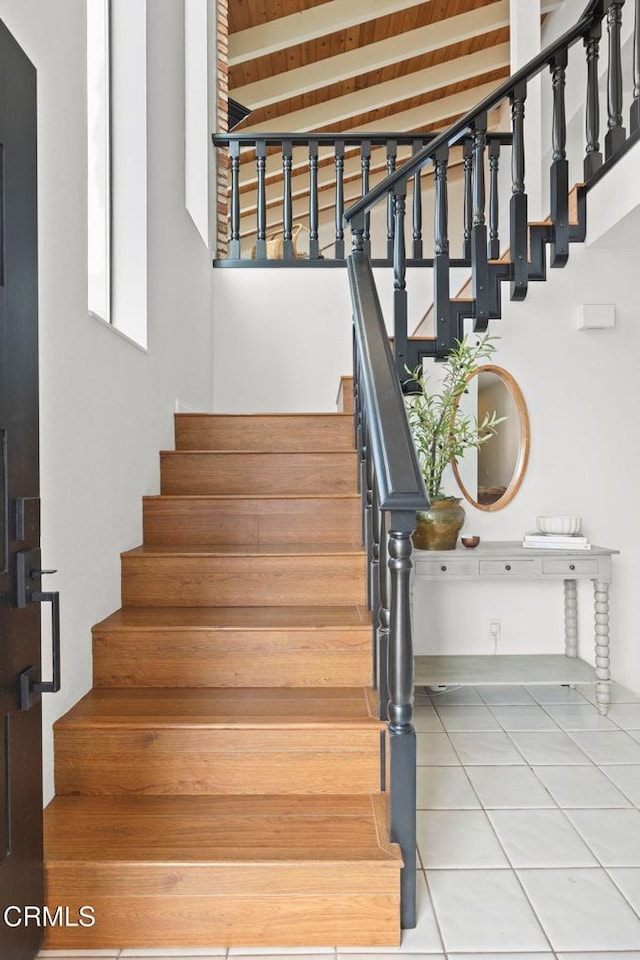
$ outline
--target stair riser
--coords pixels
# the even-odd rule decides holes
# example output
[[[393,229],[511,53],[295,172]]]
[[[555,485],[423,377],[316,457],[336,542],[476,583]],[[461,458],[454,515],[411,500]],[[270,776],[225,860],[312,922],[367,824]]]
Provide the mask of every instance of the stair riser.
[[[161,457],[161,494],[166,495],[255,495],[348,494],[356,491],[356,457],[354,453],[297,454],[293,453],[276,454],[230,453],[190,453],[162,452]]]
[[[177,415],[175,421],[175,444],[177,450],[228,450],[308,452],[350,450],[354,447],[353,421],[351,417],[342,417],[335,414],[326,415],[230,416]]]
[[[73,950],[172,946],[185,948],[212,946],[325,946],[335,942],[345,946],[398,946],[400,942],[399,916],[398,871],[375,870],[340,864],[327,870],[323,865],[312,863],[294,868],[237,866],[206,872],[186,864],[164,873],[163,881],[144,870],[132,870],[129,864],[106,865],[48,866],[46,877],[48,901],[53,912],[59,904],[69,905],[72,918],[84,904],[93,905],[97,922],[93,928],[48,928],[45,948]],[[188,893],[179,892],[184,883],[193,889]],[[283,883],[279,875],[283,872],[290,874]]]
[[[144,543],[150,545],[199,546],[224,543],[234,544],[256,544],[325,543],[358,542],[360,537],[359,502],[354,496],[337,499],[306,498],[300,499],[251,499],[189,500],[168,497],[164,498],[144,498]]]
[[[169,795],[316,794],[340,795],[377,792],[380,788],[380,735],[378,730],[363,731],[350,726],[328,725],[319,730],[282,729],[258,730],[248,728],[224,729],[190,725],[168,728],[125,729],[113,723],[107,726],[96,724],[89,727],[59,727],[55,734],[56,768],[56,791],[58,795],[117,796]]]
[[[371,684],[371,634],[369,626],[360,630],[270,631],[214,630],[137,631],[132,633],[94,631],[94,687],[260,687],[355,686]]]
[[[122,559],[122,605],[153,606],[246,606],[248,602],[256,606],[335,605],[363,604],[365,595],[365,562],[363,556],[357,554],[344,556],[194,556],[144,557],[125,555]]]

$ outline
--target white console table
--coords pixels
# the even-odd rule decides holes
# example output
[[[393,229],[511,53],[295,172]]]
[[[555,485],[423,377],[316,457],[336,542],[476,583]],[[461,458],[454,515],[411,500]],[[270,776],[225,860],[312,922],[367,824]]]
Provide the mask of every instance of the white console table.
[[[415,580],[466,582],[477,580],[507,581],[512,580],[562,581],[564,585],[564,654],[553,655],[415,656],[415,685],[560,684],[595,683],[597,705],[601,714],[606,714],[610,700],[609,618],[609,589],[611,581],[611,557],[620,551],[598,547],[587,550],[529,549],[516,542],[483,541],[473,550],[461,546],[449,551],[413,551]],[[595,668],[578,656],[577,580],[591,580],[594,585],[595,630]]]

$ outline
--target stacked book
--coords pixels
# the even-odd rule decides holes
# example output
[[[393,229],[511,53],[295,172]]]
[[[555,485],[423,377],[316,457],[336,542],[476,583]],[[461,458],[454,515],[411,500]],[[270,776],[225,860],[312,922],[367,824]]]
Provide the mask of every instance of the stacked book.
[[[572,535],[534,532],[525,534],[523,540],[523,547],[535,549],[583,550],[587,550],[591,549],[591,545],[584,536],[578,534]]]

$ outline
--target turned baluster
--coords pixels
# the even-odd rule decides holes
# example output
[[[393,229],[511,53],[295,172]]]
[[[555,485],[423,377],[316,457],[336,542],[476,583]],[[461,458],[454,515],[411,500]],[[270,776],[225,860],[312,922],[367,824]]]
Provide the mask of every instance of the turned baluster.
[[[640,127],[640,0],[635,0],[634,38],[633,43],[633,99],[630,114],[630,129],[631,133],[635,133]]]
[[[462,257],[466,260],[471,260],[471,240],[473,220],[473,189],[472,182],[473,160],[473,141],[470,139],[466,139],[463,145],[464,196],[463,231],[463,246]]]
[[[561,267],[567,262],[569,252],[569,169],[566,154],[566,143],[567,135],[565,94],[566,80],[567,50],[558,53],[550,65],[553,93],[552,152],[552,162],[550,176],[551,218],[555,230],[551,246],[550,262],[552,267]]]
[[[500,144],[499,140],[492,140],[489,145],[489,163],[490,179],[489,202],[489,228],[488,259],[497,260],[500,256],[499,229],[499,190],[498,183]]]
[[[406,180],[396,185],[393,198],[394,222],[393,267],[394,283],[394,346],[396,369],[401,382],[407,378],[406,366],[408,362],[407,345],[408,332],[406,277],[405,218],[406,192]]]
[[[363,198],[369,192],[370,186],[371,142],[365,139],[361,145],[361,188]],[[366,211],[364,217],[364,250],[369,256],[371,247],[370,236],[370,212]]]
[[[622,8],[625,0],[608,0],[607,19],[609,60],[608,67],[607,99],[608,109],[608,129],[605,138],[605,159],[609,159],[622,145],[626,138],[626,131],[623,125],[623,88],[621,42]]]
[[[318,259],[319,255],[319,221],[318,192],[318,142],[312,139],[309,143],[309,180],[310,184],[309,211],[309,259]]]
[[[394,254],[394,241],[395,215],[393,194],[390,191],[387,197],[387,259],[392,261]],[[387,142],[386,153],[386,163],[387,175],[391,175],[396,170],[397,148],[396,140],[391,140]]]
[[[258,185],[257,208],[257,228],[256,259],[262,260],[266,258],[266,144],[264,140],[258,140],[256,143],[256,161]]]
[[[337,141],[335,144],[335,259],[344,259],[345,255],[344,232],[343,222],[344,206],[344,141]]]
[[[487,232],[485,212],[486,197],[485,178],[485,151],[487,139],[487,116],[485,112],[477,117],[474,124],[473,157],[473,213],[472,236],[472,295],[476,303],[474,331],[486,331],[489,319],[489,298],[487,252]]]
[[[525,188],[525,154],[524,131],[525,103],[527,92],[526,84],[522,83],[515,88],[511,96],[512,134],[513,132],[511,169],[512,177],[512,193],[510,203],[510,254],[513,266],[513,274],[510,294],[512,300],[523,300],[527,294],[528,276],[528,200]]]
[[[241,255],[240,236],[240,200],[239,181],[240,159],[240,145],[238,141],[231,141],[229,146],[231,175],[230,218],[230,247],[229,251],[230,259],[240,259]]]
[[[423,259],[422,225],[422,200],[421,177],[421,171],[417,170],[413,177],[413,237],[412,255],[414,259]],[[413,156],[423,148],[423,143],[420,139],[413,142],[412,148]]]
[[[586,142],[586,154],[584,162],[584,176],[586,182],[602,165],[602,154],[600,150],[600,109],[598,79],[599,48],[601,33],[601,22],[598,20],[584,41],[586,50],[587,66],[587,87],[585,120]]]
[[[404,865],[401,874],[401,924],[404,929],[414,927],[416,922],[416,737],[413,725],[413,649],[410,608],[410,587],[412,543],[411,534],[416,522],[414,514],[391,512],[388,546],[390,575],[390,618],[388,656],[390,779],[390,839],[401,846]]]
[[[453,346],[457,330],[452,329],[452,311],[450,299],[450,253],[448,231],[448,191],[447,184],[449,149],[446,145],[437,150],[434,160],[435,171],[434,260],[433,274],[435,331],[438,355],[443,356]]]
[[[293,259],[292,224],[292,142],[288,140],[284,140],[282,144],[283,184],[284,191],[283,196],[283,259]]]

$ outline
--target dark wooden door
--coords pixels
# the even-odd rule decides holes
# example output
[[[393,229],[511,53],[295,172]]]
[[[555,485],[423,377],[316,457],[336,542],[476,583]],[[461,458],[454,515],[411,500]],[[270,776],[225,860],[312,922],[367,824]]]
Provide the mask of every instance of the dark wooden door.
[[[0,20],[0,908],[0,960],[30,960],[37,954],[43,934],[33,911],[24,912],[25,906],[40,907],[43,901],[42,824],[41,696],[37,695],[21,708],[19,692],[20,675],[29,670],[32,681],[40,678],[40,606],[35,602],[18,609],[16,598],[17,555],[29,548],[37,566],[39,539],[37,237],[36,170],[36,70]]]

